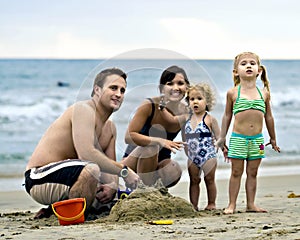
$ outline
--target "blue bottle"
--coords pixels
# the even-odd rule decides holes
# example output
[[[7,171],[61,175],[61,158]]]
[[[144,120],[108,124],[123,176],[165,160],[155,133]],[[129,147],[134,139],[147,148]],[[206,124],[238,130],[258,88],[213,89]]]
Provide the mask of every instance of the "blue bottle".
[[[123,199],[128,197],[128,195],[133,191],[131,189],[126,187],[126,189],[124,190],[120,190],[122,189],[118,188],[118,199]]]

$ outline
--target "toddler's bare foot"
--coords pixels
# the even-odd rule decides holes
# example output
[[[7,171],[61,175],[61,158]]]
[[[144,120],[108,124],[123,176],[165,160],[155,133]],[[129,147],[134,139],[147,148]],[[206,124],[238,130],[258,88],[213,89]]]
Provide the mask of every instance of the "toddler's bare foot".
[[[198,212],[199,210],[199,208],[194,206],[194,210]]]
[[[216,210],[216,208],[215,204],[208,204],[205,208],[204,210],[211,211],[212,210]]]

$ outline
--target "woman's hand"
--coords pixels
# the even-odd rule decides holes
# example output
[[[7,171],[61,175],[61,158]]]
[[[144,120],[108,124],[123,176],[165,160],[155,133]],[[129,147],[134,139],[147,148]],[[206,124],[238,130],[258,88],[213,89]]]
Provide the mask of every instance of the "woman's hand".
[[[159,141],[160,146],[166,148],[170,150],[174,153],[176,153],[176,150],[182,150],[180,149],[184,147],[185,142],[179,141],[173,141],[165,139],[161,139],[160,143]]]

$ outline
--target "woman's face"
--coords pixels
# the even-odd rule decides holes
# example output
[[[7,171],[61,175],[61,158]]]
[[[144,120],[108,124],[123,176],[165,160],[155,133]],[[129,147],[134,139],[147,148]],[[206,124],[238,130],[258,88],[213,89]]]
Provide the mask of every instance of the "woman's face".
[[[177,73],[172,81],[168,82],[164,85],[162,90],[162,94],[164,94],[165,100],[170,101],[181,101],[184,97],[187,89],[187,85],[185,81],[184,77],[181,73]]]

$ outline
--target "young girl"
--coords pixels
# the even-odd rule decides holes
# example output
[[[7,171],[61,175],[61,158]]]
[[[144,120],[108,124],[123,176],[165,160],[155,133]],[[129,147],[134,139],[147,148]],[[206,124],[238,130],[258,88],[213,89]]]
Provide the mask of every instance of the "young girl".
[[[216,194],[215,173],[217,164],[215,146],[214,148],[213,137],[218,141],[220,130],[217,121],[213,116],[207,113],[211,110],[215,103],[215,96],[210,86],[204,82],[191,87],[188,89],[186,98],[192,113],[173,117],[174,116],[164,108],[162,108],[163,117],[169,122],[176,121],[183,125],[182,130],[182,137],[184,141],[186,141],[185,151],[188,157],[188,170],[190,178],[190,183],[189,192],[190,200],[195,209],[198,210],[198,204],[200,192],[201,173],[203,170],[205,183],[207,189],[208,203],[205,209],[208,210],[212,210],[216,208],[215,202],[216,198]]]
[[[262,134],[263,120],[265,119],[266,126],[271,140],[266,145],[271,145],[275,151],[280,152],[280,148],[276,145],[276,139],[274,121],[272,114],[270,102],[270,90],[265,67],[260,64],[260,59],[256,54],[249,52],[245,52],[235,56],[233,72],[234,86],[227,93],[227,97],[225,110],[222,122],[220,138],[216,145],[222,149],[227,148],[225,144],[226,140],[226,136],[233,114],[235,118],[229,144],[228,157],[231,162],[231,175],[229,185],[229,205],[224,211],[225,214],[231,214],[235,212],[237,197],[239,192],[241,179],[244,169],[244,164],[246,160],[246,189],[247,205],[246,210],[250,212],[267,212],[264,209],[257,207],[254,203],[256,193],[257,179],[257,174],[258,168],[264,155],[264,138]],[[256,85],[256,78],[260,75],[263,83],[264,87],[261,91]]]

